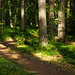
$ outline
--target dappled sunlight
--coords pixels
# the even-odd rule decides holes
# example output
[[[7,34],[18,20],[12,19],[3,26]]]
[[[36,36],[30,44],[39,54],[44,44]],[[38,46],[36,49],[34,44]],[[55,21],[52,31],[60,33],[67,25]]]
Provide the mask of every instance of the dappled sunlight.
[[[16,53],[15,51],[13,52],[12,53],[11,48],[8,48],[7,45],[3,44],[0,44],[0,51],[3,55],[9,57],[7,58],[19,59],[17,58],[21,57],[21,55]],[[16,44],[15,43],[13,39],[10,39],[5,41],[8,42],[8,45],[12,44]]]
[[[16,44],[16,40],[14,41],[15,40],[11,38],[5,41],[9,43],[7,44]]]
[[[2,44],[0,44],[0,48],[5,48],[7,47]]]
[[[4,54],[9,57],[8,58],[18,59],[22,56],[18,54],[14,54],[10,53],[11,54]]]
[[[40,60],[46,61],[50,61],[48,62],[52,61],[59,62],[60,59],[63,59],[62,55],[53,56],[43,55],[43,53],[39,52],[41,53],[33,53],[34,56],[40,58]]]
[[[26,45],[18,45],[17,48],[24,47],[26,47]]]
[[[34,61],[31,61],[31,59],[27,57],[26,53],[25,55],[22,55],[18,53],[16,51],[11,50],[12,48],[10,47],[11,46],[10,42],[12,42],[13,44],[14,40],[12,39],[6,40],[5,42],[3,42],[0,44],[0,57],[3,57],[3,58],[5,57],[6,58],[12,60],[14,62],[22,65],[25,65],[29,67],[25,67],[25,68],[29,73],[35,73],[35,72],[39,72],[37,70],[32,70],[32,69],[30,70],[29,68],[30,66],[32,67],[31,65],[33,64]],[[21,45],[17,47],[28,47],[26,46],[25,45],[23,46],[23,45]],[[7,45],[9,45],[9,49]],[[6,44],[8,44],[6,45]],[[2,49],[3,49],[3,50]],[[28,69],[29,69],[29,70]]]
[[[63,61],[63,56],[58,52],[57,51],[56,47],[53,45],[51,44],[47,47],[49,48],[42,47],[44,46],[37,45],[37,41],[38,41],[37,39],[35,43],[35,41],[33,42],[32,40],[31,44],[32,42],[31,46],[27,45],[14,45],[10,43],[12,42],[13,44],[14,40],[10,39],[10,41],[8,40],[4,42],[1,43],[0,46],[1,49],[5,49],[4,50],[0,52],[0,57],[2,57],[2,56],[6,58],[11,60],[17,64],[19,64],[23,66],[23,68],[29,72],[36,72],[40,74],[42,73],[44,75],[44,74],[45,73],[47,73],[46,70],[46,69],[49,70],[48,72],[52,71],[54,72],[55,71],[56,72],[57,71],[55,67],[51,66],[51,64],[49,64],[49,62],[55,63],[58,64],[57,62],[61,62],[62,59]],[[40,59],[40,61],[36,59],[36,57]],[[48,63],[44,63],[46,60]],[[31,55],[32,53],[32,57]],[[48,74],[46,74],[45,75],[46,75]]]
[[[10,50],[6,48],[8,47],[4,46],[6,45],[0,44],[0,52],[4,52],[2,53],[6,52],[5,53],[9,51]]]
[[[9,58],[18,59],[18,58],[22,56],[18,54],[17,55],[15,51],[15,53],[11,52],[11,49],[9,49],[5,46],[1,44],[0,45],[0,53],[3,54],[3,55],[8,57]],[[2,50],[2,48],[3,48],[3,49]]]

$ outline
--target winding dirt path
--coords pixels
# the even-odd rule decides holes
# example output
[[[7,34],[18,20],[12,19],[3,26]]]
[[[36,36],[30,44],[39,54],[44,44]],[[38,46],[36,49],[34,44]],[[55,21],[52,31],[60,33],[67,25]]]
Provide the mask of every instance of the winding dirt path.
[[[0,42],[0,57],[6,58],[10,60],[12,60],[17,63],[22,65],[24,69],[28,71],[37,72],[37,75],[75,75],[75,74],[71,69],[67,69],[63,68],[65,69],[61,68],[59,70],[59,68],[53,65],[48,63],[44,63],[43,61],[40,61],[34,57],[29,58],[31,57],[29,57],[25,54],[20,54],[15,51],[12,51],[12,48],[15,49],[15,47],[11,46],[16,43],[16,41],[12,39],[9,39],[9,40],[2,42]]]

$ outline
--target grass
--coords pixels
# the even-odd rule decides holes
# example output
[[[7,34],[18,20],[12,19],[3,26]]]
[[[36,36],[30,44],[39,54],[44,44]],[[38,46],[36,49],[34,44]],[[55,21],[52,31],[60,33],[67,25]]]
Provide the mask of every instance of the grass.
[[[0,58],[0,75],[34,75],[36,73],[32,73],[25,71],[22,69],[18,67],[13,63],[12,62],[7,60],[3,58]]]
[[[1,33],[0,34],[1,39],[0,40],[4,40],[11,37],[12,38],[16,38],[18,40],[16,44],[17,45],[15,50],[19,52],[20,53],[25,53],[29,55],[32,55],[39,58],[41,60],[50,62],[54,63],[52,62],[56,63],[61,64],[68,64],[75,67],[75,47],[72,45],[68,44],[64,44],[60,42],[56,42],[52,39],[54,38],[48,38],[48,42],[49,42],[47,46],[45,47],[40,44],[39,43],[38,32],[38,28],[35,28],[27,29],[25,32],[20,30],[20,28],[18,27],[15,29],[10,29],[8,26],[3,32],[0,30]],[[71,36],[67,36],[66,39],[69,41],[71,41],[71,39],[74,41],[72,37]]]

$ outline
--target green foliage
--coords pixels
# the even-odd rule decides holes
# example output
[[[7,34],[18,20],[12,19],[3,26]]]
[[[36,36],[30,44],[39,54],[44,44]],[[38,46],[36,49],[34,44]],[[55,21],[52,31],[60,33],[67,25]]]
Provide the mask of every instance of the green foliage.
[[[13,63],[12,62],[7,60],[3,58],[0,58],[0,75],[33,75],[35,73],[30,73],[25,71],[22,69],[18,67]]]
[[[66,37],[66,41],[75,41],[75,37],[71,36],[72,35],[67,35]]]
[[[11,29],[7,28],[4,30],[1,28],[0,29],[0,33],[1,31],[0,36],[0,40],[4,40],[9,38],[10,37]]]
[[[55,45],[59,52],[63,57],[65,61],[71,64],[75,65],[75,47],[71,45],[67,44],[60,43],[56,42],[57,43],[52,43]]]
[[[17,45],[21,45],[24,44],[25,38],[23,35],[20,37],[18,35],[17,39],[18,41],[17,40]]]
[[[33,29],[35,27],[32,27],[32,29],[28,29],[26,30],[26,34],[25,32],[20,30],[20,27],[16,27],[16,29],[14,28],[12,29],[8,27],[7,26],[4,30],[0,30],[1,34],[0,32],[0,38],[1,36],[0,40],[4,39],[9,38],[9,37],[13,39],[14,38],[18,39],[17,40],[17,45],[18,45],[15,50],[19,52],[20,53],[25,53],[29,55],[34,54],[38,54],[39,52],[39,55],[43,56],[41,57],[46,57],[46,58],[50,56],[51,57],[55,57],[56,56],[57,57],[61,54],[63,58],[62,60],[62,58],[57,61],[60,61],[64,63],[64,61],[67,63],[69,63],[73,65],[75,64],[75,59],[74,61],[75,57],[74,58],[75,54],[75,47],[71,45],[67,44],[64,44],[59,42],[55,42],[53,37],[48,37],[48,45],[46,47],[41,45],[40,43],[39,45],[38,31],[38,29]],[[72,36],[68,36],[65,38],[69,41],[74,41]]]
[[[1,20],[0,21],[0,39],[1,41],[4,40],[11,38],[14,39],[14,37],[17,41],[16,45],[17,45],[16,49],[13,50],[15,50],[19,52],[20,53],[24,53],[30,55],[34,55],[38,54],[37,57],[41,56],[42,59],[43,57],[47,59],[48,57],[50,61],[50,62],[54,63],[54,61],[50,59],[54,58],[53,59],[55,58],[52,57],[56,57],[57,59],[56,63],[57,62],[59,62],[64,64],[65,62],[71,65],[74,65],[75,67],[75,47],[71,45],[67,44],[64,44],[59,42],[55,42],[53,38],[54,37],[48,37],[48,45],[46,47],[41,45],[40,43],[39,45],[39,39],[38,37],[39,33],[39,29],[40,28],[36,27],[36,23],[38,23],[38,4],[37,0],[26,0],[25,3],[25,15],[26,25],[26,29],[25,31],[21,31],[21,8],[20,3],[21,5],[21,0],[11,0],[11,11],[12,19],[14,27],[11,29],[9,26],[10,21],[8,20],[10,20],[9,13],[9,5],[8,1],[10,0],[5,0],[5,17],[6,25],[4,28],[3,23],[1,23]],[[30,73],[18,67],[13,63],[12,62],[7,60],[3,58],[0,58],[0,75],[33,75],[36,73]],[[67,8],[66,6],[66,9],[64,8],[66,10],[65,14],[66,13],[65,17],[66,23],[66,30],[67,34],[70,34],[66,36],[66,41],[75,41],[75,37],[72,37],[75,35],[74,31],[75,33],[75,8],[74,3],[75,5],[75,0],[72,0],[71,2],[69,18],[67,18]],[[55,17],[54,15],[55,28],[57,32],[58,25],[58,0],[54,0],[54,7],[55,5],[54,9]],[[49,21],[49,10],[50,12],[49,5],[49,0],[46,0],[46,10],[47,22],[49,23],[50,19]],[[1,19],[1,17],[3,22],[3,15],[2,17],[3,12],[0,14],[0,19]],[[57,37],[57,33],[56,31],[55,34]],[[15,19],[15,14],[16,16],[17,19]],[[0,10],[2,11],[3,9],[1,8]],[[64,7],[61,5],[60,5],[60,6]],[[11,50],[12,50],[12,49],[10,46]],[[12,47],[14,48],[13,45]],[[67,4],[65,5],[67,6]],[[59,58],[61,59],[58,59]]]
[[[31,46],[25,45],[21,45],[23,46],[19,46],[16,48],[16,52],[17,50],[20,54],[21,53],[32,54],[30,53],[34,50],[33,49]]]
[[[35,50],[35,53],[42,53],[42,56],[54,56],[59,54],[59,53],[54,45],[50,44],[49,44],[45,47],[46,46],[41,46],[41,45],[34,47],[38,50]]]
[[[4,25],[2,24],[4,23],[0,23],[0,26]]]
[[[38,28],[37,30],[35,29],[26,29],[27,33],[28,33],[32,36],[38,36]]]
[[[48,37],[48,45],[46,47],[41,45],[42,44],[39,44],[38,32],[38,28],[31,27],[31,29],[27,29],[25,32],[20,30],[20,27],[17,27],[12,29],[8,27],[6,27],[3,31],[1,28],[0,33],[1,31],[0,36],[1,37],[0,40],[9,38],[9,37],[13,39],[14,38],[18,39],[17,40],[17,44],[15,45],[18,45],[15,50],[19,52],[20,53],[25,53],[29,55],[34,54],[32,55],[37,54],[38,54],[43,57],[47,57],[45,58],[50,57],[57,57],[57,59],[59,55],[62,55],[63,59],[61,58],[57,61],[59,62],[60,61],[64,63],[64,62],[74,65],[75,63],[75,59],[74,61],[75,57],[74,58],[75,54],[75,47],[71,45],[67,44],[64,44],[59,42],[55,42],[53,37]],[[74,41],[72,36],[68,36],[66,37],[67,41]]]

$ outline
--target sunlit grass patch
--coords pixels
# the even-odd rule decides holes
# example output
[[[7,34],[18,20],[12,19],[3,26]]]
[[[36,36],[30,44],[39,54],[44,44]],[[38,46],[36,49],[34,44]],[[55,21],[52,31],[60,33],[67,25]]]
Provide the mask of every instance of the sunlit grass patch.
[[[61,58],[63,58],[62,55],[60,55],[57,49],[54,45],[50,44],[49,43],[46,47],[42,46],[39,46],[39,49],[37,45],[36,47],[37,47],[35,51],[33,53],[34,56],[40,58],[42,60],[51,62],[52,61],[56,62]],[[41,48],[40,49],[40,47],[41,47]]]
[[[40,58],[38,59],[46,61],[51,62],[55,62],[61,64],[69,64],[74,66],[75,62],[75,47],[71,45],[67,44],[65,44],[58,42],[53,42],[49,43],[46,47],[39,45],[35,45],[35,51],[33,53],[34,56]]]
[[[43,55],[43,53],[39,52],[41,53],[34,53],[34,57],[35,56],[41,59],[42,60],[46,61],[51,62],[51,61],[58,62],[59,59],[63,59],[61,55],[60,56],[60,57],[55,56]]]
[[[33,50],[33,48],[27,45],[21,45],[16,47],[18,48],[16,50],[20,51],[18,52],[21,53],[31,54],[31,53]]]

